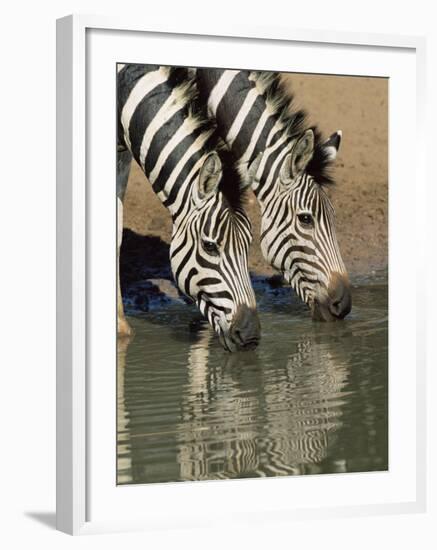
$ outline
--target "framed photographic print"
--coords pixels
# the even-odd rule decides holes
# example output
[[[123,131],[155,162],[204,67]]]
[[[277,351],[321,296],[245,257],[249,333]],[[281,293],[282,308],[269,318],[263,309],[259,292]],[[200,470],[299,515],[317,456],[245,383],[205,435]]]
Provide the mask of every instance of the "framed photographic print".
[[[71,16],[58,21],[57,64],[58,195],[57,528],[71,534],[231,522],[424,510],[425,502],[424,322],[415,312],[423,291],[417,280],[425,265],[416,197],[425,192],[422,138],[424,73],[424,41],[420,38],[263,29],[172,28],[97,17]],[[407,261],[404,250],[415,250],[415,263]]]

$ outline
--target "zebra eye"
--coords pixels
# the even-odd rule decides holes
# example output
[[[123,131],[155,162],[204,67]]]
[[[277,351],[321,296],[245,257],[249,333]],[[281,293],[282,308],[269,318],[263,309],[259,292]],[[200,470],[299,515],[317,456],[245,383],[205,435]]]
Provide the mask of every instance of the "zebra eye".
[[[202,244],[205,251],[210,254],[213,255],[217,255],[219,254],[219,250],[217,245],[215,242],[207,240],[202,240]]]
[[[305,213],[301,214],[298,214],[298,217],[299,221],[302,225],[309,226],[313,226],[314,224],[313,218],[311,214]]]

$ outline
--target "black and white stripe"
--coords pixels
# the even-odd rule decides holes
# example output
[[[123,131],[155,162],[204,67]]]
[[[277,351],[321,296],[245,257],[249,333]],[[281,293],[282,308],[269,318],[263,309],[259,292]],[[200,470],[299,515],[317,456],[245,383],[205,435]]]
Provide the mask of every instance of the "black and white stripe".
[[[307,128],[305,112],[290,110],[291,98],[285,94],[276,74],[216,69],[196,69],[196,80],[202,100],[207,104],[210,115],[215,117],[220,131],[231,150],[243,178],[251,184],[261,207],[261,245],[264,257],[271,265],[280,271],[302,299],[314,309],[314,303],[330,302],[325,318],[342,318],[350,309],[347,273],[340,252],[334,226],[334,210],[323,187],[330,179],[327,169],[336,155],[340,140],[341,132],[332,135],[328,141],[323,143],[317,130]],[[332,296],[342,294],[342,305],[336,309]]]
[[[181,404],[180,422],[177,429],[179,474],[183,480],[225,479],[240,477],[295,475],[323,472],[322,466],[329,453],[329,449],[342,425],[342,399],[348,376],[347,364],[340,357],[332,355],[312,340],[297,340],[292,352],[280,362],[277,355],[269,361],[273,368],[263,369],[249,376],[229,367],[234,358],[229,358],[226,365],[212,367],[209,363],[209,331],[204,330],[190,349],[188,356],[188,378]]]
[[[238,172],[234,169],[213,125],[200,112],[194,101],[196,92],[195,82],[187,77],[186,71],[167,67],[147,65],[124,65],[118,73],[118,98],[119,150],[127,149],[142,168],[159,198],[172,214],[173,227],[170,254],[173,275],[180,290],[193,299],[219,335],[223,346],[232,351],[248,345],[255,346],[259,338],[259,326],[255,311],[255,299],[248,272],[248,252],[251,239],[251,225],[241,205],[242,186]],[[243,335],[234,329],[242,315],[246,321],[251,318],[253,332]]]

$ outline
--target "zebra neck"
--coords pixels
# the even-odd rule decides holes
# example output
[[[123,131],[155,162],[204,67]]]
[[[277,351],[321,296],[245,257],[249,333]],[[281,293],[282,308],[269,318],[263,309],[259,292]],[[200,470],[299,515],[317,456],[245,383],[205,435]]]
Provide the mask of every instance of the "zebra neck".
[[[122,132],[124,142],[146,175],[159,198],[170,211],[173,216],[180,211],[182,205],[189,197],[194,179],[211,144],[213,128],[200,117],[194,114],[190,107],[194,91],[194,82],[175,77],[175,72],[169,68],[144,65],[127,65],[118,72],[118,96],[120,119],[120,133]]]
[[[273,198],[275,191],[280,169],[286,156],[292,151],[298,139],[290,137],[286,131],[281,131],[270,144],[262,153],[261,161],[258,168],[256,177],[251,177],[251,184],[254,192],[259,201],[265,201],[268,197]],[[245,167],[246,170],[250,170],[250,165]]]
[[[154,191],[165,207],[168,208],[174,219],[178,217],[186,208],[190,203],[194,190],[194,186],[206,157],[203,147],[209,136],[204,134],[200,134],[181,155],[173,159],[167,157],[166,161],[162,161],[150,166],[146,163],[144,171],[151,184]],[[167,144],[161,152],[165,154],[167,148]]]
[[[207,101],[209,113],[216,119],[221,134],[230,148],[235,159],[241,162],[247,162],[259,152],[264,150],[272,136],[281,128],[279,123],[268,109],[264,98],[258,89],[249,71],[242,71],[211,69],[203,69],[197,71],[197,79],[200,95]]]
[[[246,176],[251,163],[259,154],[276,143],[286,141],[286,127],[272,106],[268,105],[263,94],[249,71],[241,71],[210,69],[197,70],[197,80],[200,94],[207,103],[210,114],[216,119],[221,135],[225,140],[238,164],[241,175]]]
[[[144,157],[134,156],[141,166],[153,189],[160,200],[173,216],[177,215],[185,205],[189,202],[201,168],[206,158],[212,136],[213,130],[201,131],[193,131],[193,120],[186,118],[170,139],[156,147],[155,153],[148,154],[143,146]]]

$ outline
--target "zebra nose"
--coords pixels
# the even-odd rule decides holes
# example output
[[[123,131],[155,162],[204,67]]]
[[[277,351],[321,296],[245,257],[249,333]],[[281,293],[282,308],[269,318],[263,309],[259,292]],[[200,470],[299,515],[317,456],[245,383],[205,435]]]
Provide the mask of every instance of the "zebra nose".
[[[330,283],[328,289],[328,305],[330,313],[337,319],[342,319],[351,312],[352,301],[349,281],[347,277],[338,273],[334,273],[331,277]]]
[[[256,309],[251,308],[244,304],[240,304],[237,308],[230,330],[230,335],[232,340],[239,350],[250,350],[255,348],[258,344],[260,340],[260,324],[258,315]]]

